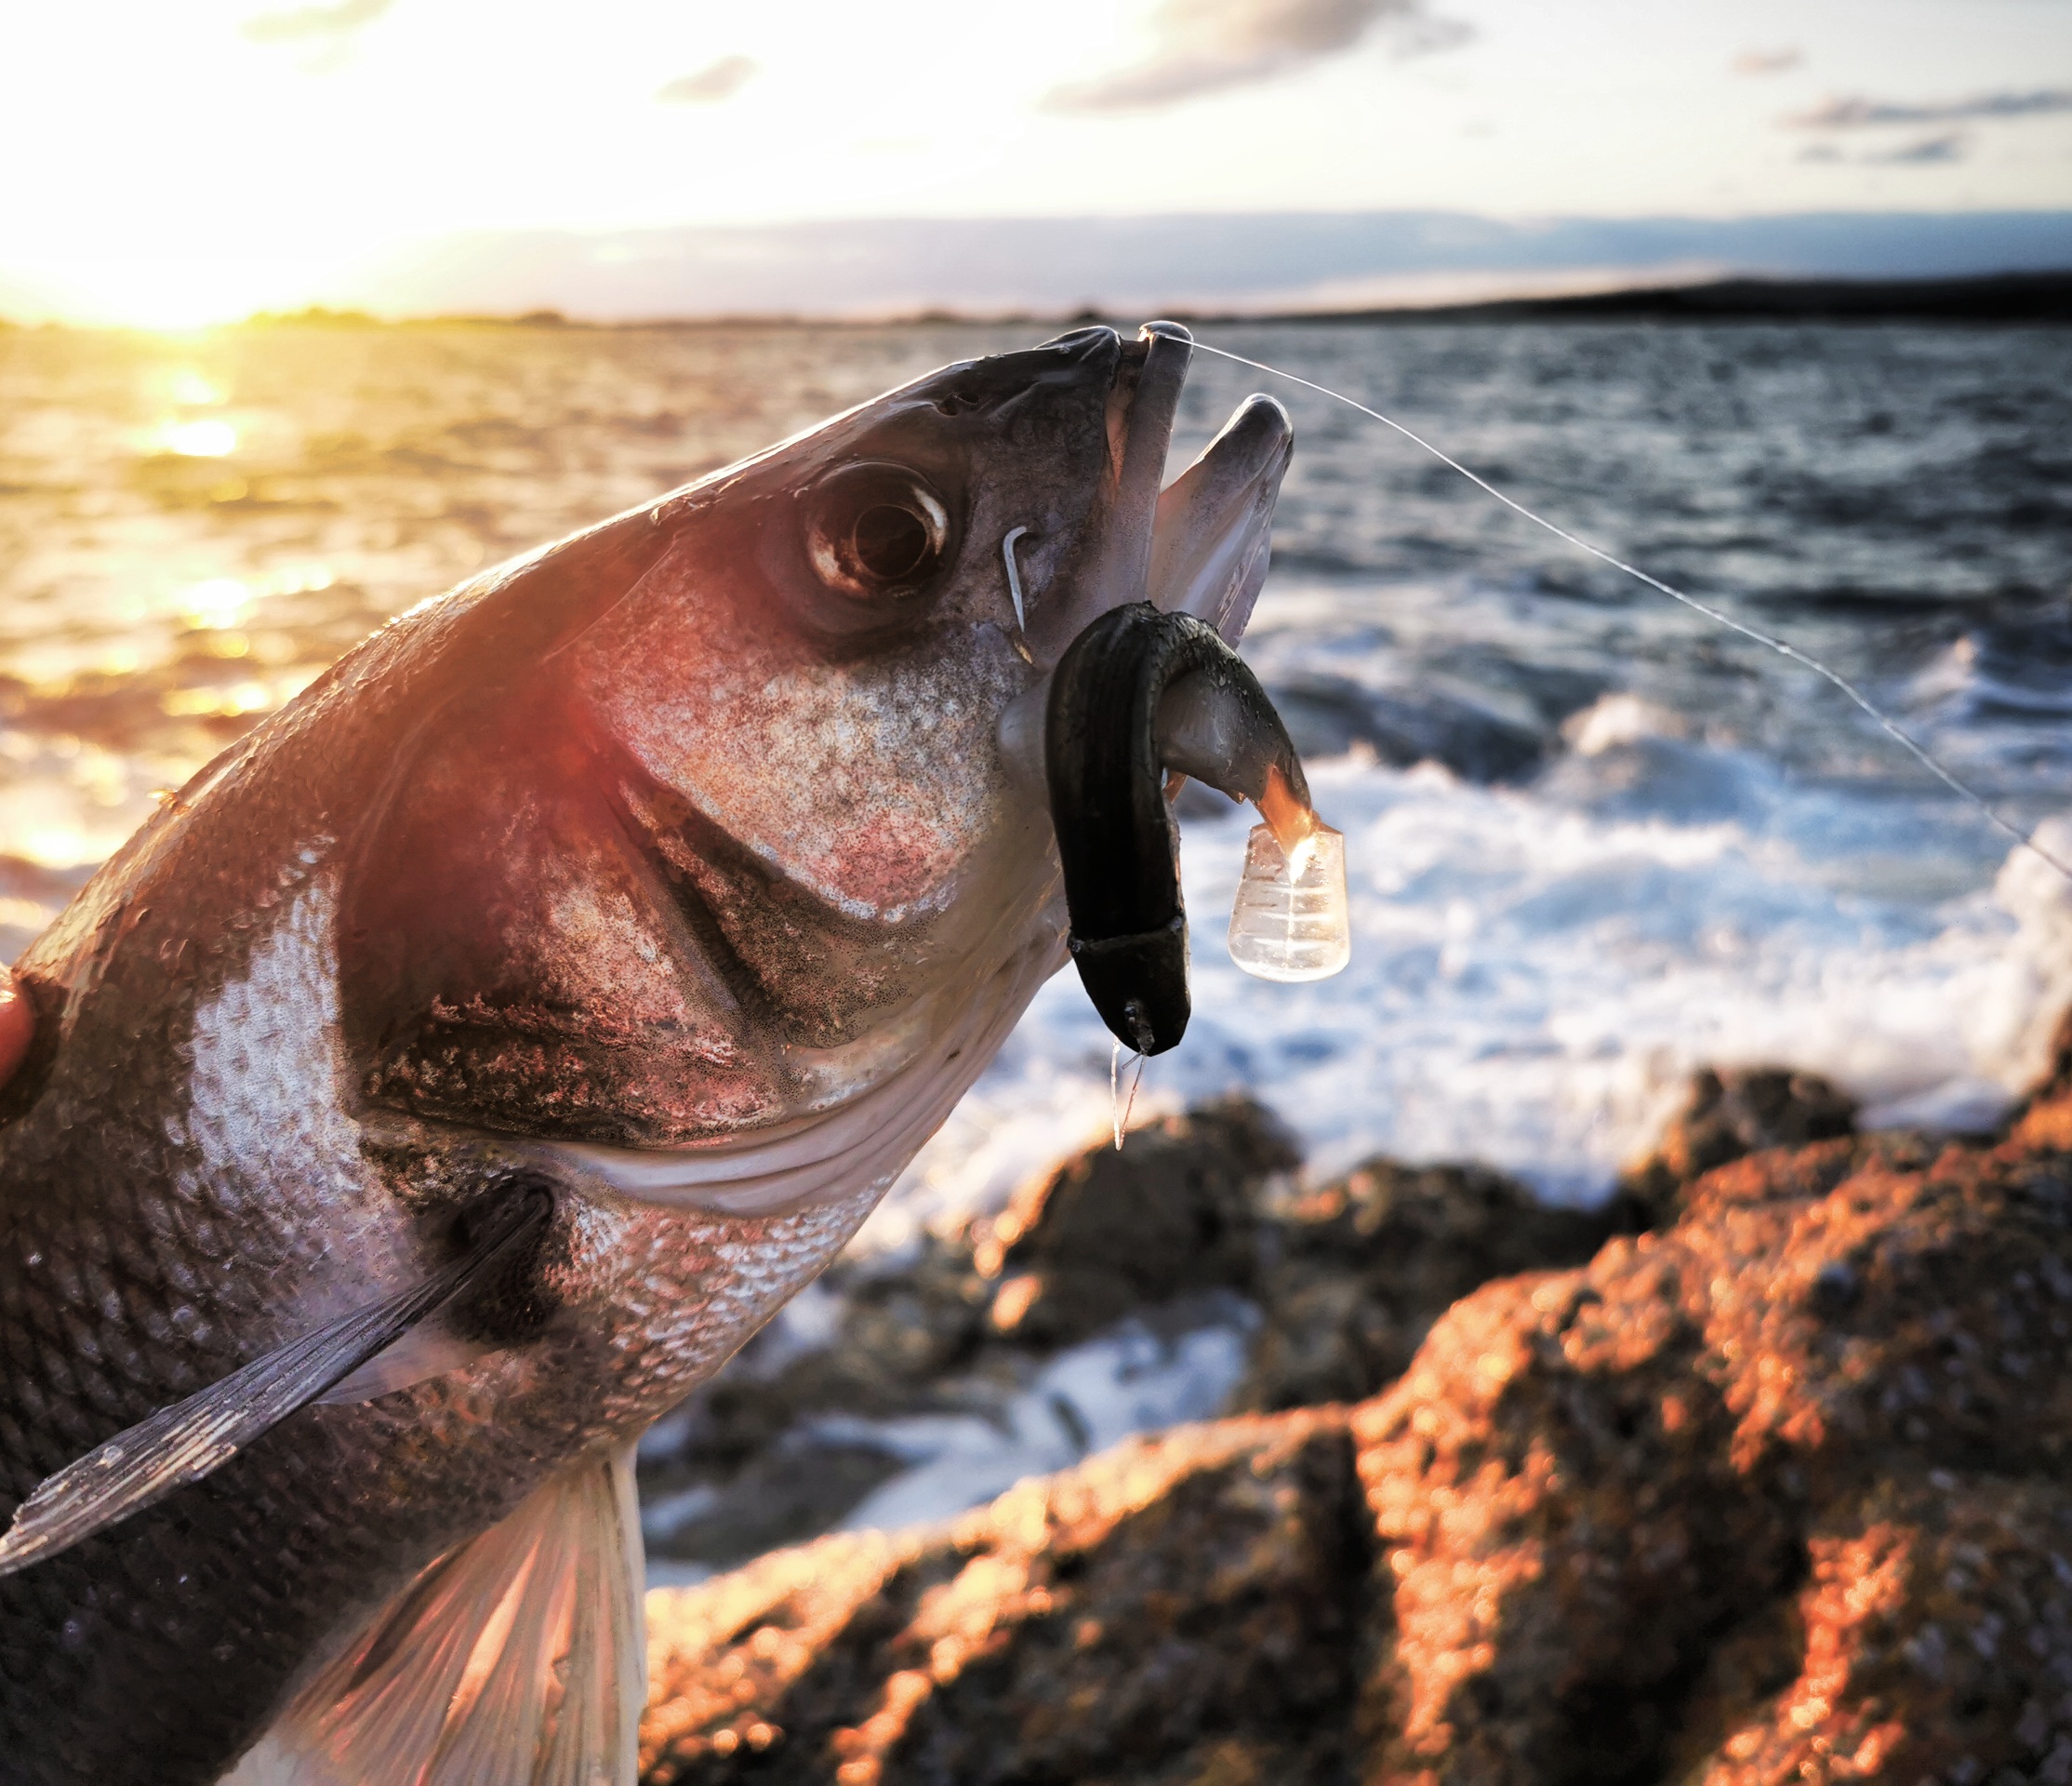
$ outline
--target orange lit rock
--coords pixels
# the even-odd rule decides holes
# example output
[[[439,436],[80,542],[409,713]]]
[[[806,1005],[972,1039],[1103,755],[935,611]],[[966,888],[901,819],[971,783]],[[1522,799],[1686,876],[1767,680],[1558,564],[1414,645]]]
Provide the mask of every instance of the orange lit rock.
[[[1936,1473],[1927,1483],[1881,1487],[1824,1517],[1810,1539],[1811,1580],[1777,1619],[1776,1687],[1768,1694],[1718,1692],[1698,1699],[1685,1749],[1706,1786],[1766,1786],[1784,1780],[2008,1779],[1995,1769],[2015,1767],[2014,1779],[2060,1782],[2072,1777],[2072,1499],[2056,1485]]]
[[[0,1086],[12,1077],[25,1057],[33,1039],[35,1024],[35,1015],[26,996],[11,974],[0,968]]]
[[[1704,1173],[1752,1153],[1848,1135],[1854,1130],[1855,1102],[1821,1076],[1777,1067],[1746,1067],[1722,1070],[1702,1068],[1691,1076],[1684,1107],[1672,1118],[1650,1153],[1621,1176],[1617,1200],[1634,1213],[1640,1227],[1667,1226],[1681,1215],[1683,1194]]]
[[[1848,1136],[1737,1158],[1690,1185],[1675,1229],[1609,1242],[1587,1266],[1487,1284],[1441,1318],[1395,1386],[1358,1406],[1235,1419],[1131,1446],[1013,1493],[943,1536],[835,1538],[652,1603],[657,1698],[648,1721],[649,1779],[880,1782],[1361,1781],[1370,1786],[1762,1786],[1870,1779],[1904,1786],[2072,1786],[2072,1071],[2053,1078],[1999,1145]]]
[[[1254,1290],[1263,1316],[1246,1380],[1237,1393],[1237,1406],[1264,1411],[1332,1400],[1359,1400],[1381,1389],[1402,1373],[1432,1326],[1455,1300],[1491,1279],[1528,1270],[1581,1264],[1591,1257],[1614,1228],[1606,1214],[1545,1205],[1521,1184],[1486,1168],[1446,1165],[1410,1166],[1378,1158],[1320,1188],[1275,1202],[1271,1262],[1263,1267]]]
[[[1332,1777],[1342,1767],[1366,1556],[1344,1414],[1324,1410],[1191,1428],[1120,1447],[1056,1478],[1029,1482],[939,1534],[895,1539],[872,1533],[837,1536],[770,1556],[707,1585],[649,1596],[653,1699],[643,1732],[644,1778],[655,1785],[685,1780],[887,1781],[1281,1779]]]
[[[2072,1767],[2072,1620],[2037,1594],[2066,1556],[2072,1427],[2072,1174],[2062,1156],[1865,1139],[1739,1160],[1699,1181],[1684,1221],[1667,1234],[1612,1242],[1586,1271],[1489,1286],[1448,1314],[1401,1383],[1354,1416],[1392,1633],[1368,1673],[1361,1716],[1372,1779],[1891,1779],[1910,1785],[1972,1755],[1980,1782],[1998,1766],[2038,1766],[2063,1742]],[[1960,1588],[1929,1588],[1949,1531],[2001,1531]],[[1981,1641],[1997,1646],[1991,1690],[1951,1686],[1959,1645],[1974,1657]],[[1946,1647],[1943,1676],[1892,1661],[1893,1645]]]
[[[990,1314],[996,1328],[1047,1344],[1073,1343],[1143,1308],[1195,1290],[1252,1288],[1258,1271],[1258,1188],[1262,1180],[1299,1165],[1299,1156],[1272,1117],[1256,1104],[1233,1098],[1132,1130],[1122,1151],[1095,1145],[1019,1189],[1003,1213],[975,1230],[973,1257],[981,1276],[1002,1280]]]

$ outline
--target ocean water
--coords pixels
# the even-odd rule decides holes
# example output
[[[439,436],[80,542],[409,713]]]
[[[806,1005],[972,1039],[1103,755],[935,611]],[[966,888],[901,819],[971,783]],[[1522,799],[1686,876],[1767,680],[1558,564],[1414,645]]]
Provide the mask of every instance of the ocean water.
[[[1180,451],[1190,454],[1245,390],[1270,389],[1295,415],[1298,447],[1276,523],[1274,567],[1244,647],[1304,745],[1321,810],[1347,835],[1356,954],[1340,979],[1292,988],[1240,975],[1220,944],[1250,817],[1197,796],[1184,824],[1183,868],[1194,940],[1196,1017],[1182,1047],[1147,1064],[1137,1113],[1245,1087],[1294,1124],[1320,1173],[1378,1152],[1415,1160],[1476,1158],[1518,1172],[1552,1198],[1590,1200],[1657,1131],[1696,1065],[1777,1062],[1824,1073],[1862,1099],[1869,1123],[1988,1127],[2036,1070],[2072,987],[2072,907],[2064,880],[1927,777],[1835,688],[1566,547],[1365,418],[1242,367],[1198,360]],[[1399,419],[1548,517],[1843,670],[2014,822],[2072,843],[2072,332],[1827,327],[1619,326],[1230,327],[1203,338],[1332,386]],[[1094,1139],[1110,1124],[1109,1042],[1067,974],[1056,980],[877,1222],[875,1237],[997,1200],[1060,1133]]]
[[[1824,1072],[1860,1097],[1872,1121],[1986,1126],[2039,1062],[2051,1020],[2072,995],[2072,899],[2063,882],[1930,780],[1830,687],[1541,535],[1381,428],[1324,400],[1204,356],[1190,381],[1175,470],[1252,388],[1286,400],[1298,430],[1268,587],[1245,648],[1298,733],[1323,815],[1348,837],[1355,961],[1336,980],[1290,988],[1244,979],[1220,946],[1248,820],[1210,794],[1187,798],[1183,869],[1194,931],[1196,1019],[1185,1045],[1146,1067],[1136,1116],[1241,1086],[1281,1111],[1326,1172],[1370,1153],[1491,1161],[1559,1198],[1589,1199],[1654,1132],[1695,1064],[1773,1061]],[[1034,340],[1036,330],[956,327],[620,330],[450,325],[403,328],[242,327],[187,338],[0,330],[0,948],[15,953],[153,802],[383,619],[494,560],[641,500],[942,361]],[[1561,523],[1836,662],[2024,827],[2072,811],[2072,331],[1852,326],[1231,326],[1203,338],[1338,387],[1398,417]],[[1056,981],[862,1238],[870,1246],[983,1206],[1111,1122],[1109,1041],[1068,973]]]

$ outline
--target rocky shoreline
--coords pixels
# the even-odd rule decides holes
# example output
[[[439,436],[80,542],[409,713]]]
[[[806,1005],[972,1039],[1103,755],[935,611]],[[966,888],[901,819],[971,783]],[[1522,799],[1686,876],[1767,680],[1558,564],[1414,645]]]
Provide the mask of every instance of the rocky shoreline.
[[[1494,1275],[1586,1261],[1609,1234],[1635,1220],[1629,1200],[1598,1213],[1546,1207],[1517,1183],[1478,1167],[1408,1168],[1379,1160],[1314,1192],[1296,1188],[1297,1151],[1263,1108],[1234,1099],[1136,1129],[1122,1151],[1096,1146],[1024,1185],[1003,1212],[947,1237],[925,1233],[901,1257],[840,1263],[816,1290],[804,1318],[780,1323],[644,1446],[642,1483],[650,1557],[679,1566],[726,1566],[850,1520],[874,1492],[944,1447],[978,1448],[956,1423],[1012,1432],[1018,1421],[1056,1427],[1065,1463],[1091,1449],[1105,1424],[1102,1399],[1170,1375],[1184,1379],[1171,1400],[1179,1412],[1264,1411],[1366,1396],[1401,1375],[1433,1322],[1457,1299]],[[1002,1448],[1003,1489],[1021,1473],[1012,1446]]]
[[[2053,1074],[2002,1135],[1965,1142],[1852,1131],[1849,1105],[1818,1081],[1776,1073],[1699,1077],[1688,1112],[1601,1212],[1548,1210],[1494,1173],[1375,1164],[1319,1190],[1298,1188],[1292,1149],[1255,1105],[1226,1104],[1172,1120],[1032,1183],[1002,1216],[850,1287],[825,1340],[719,1382],[650,1470],[711,1498],[678,1554],[713,1559],[789,1521],[793,1538],[851,1519],[900,1457],[831,1484],[800,1433],[870,1433],[830,1416],[1002,1409],[1075,1348],[1161,1310],[1174,1346],[1202,1311],[1246,1310],[1229,1416],[1129,1441],[931,1528],[839,1531],[649,1600],[653,1698],[643,1737],[646,1780],[896,1781],[2072,1781],[2072,1035]],[[764,1521],[711,1516],[801,1466],[821,1486]]]

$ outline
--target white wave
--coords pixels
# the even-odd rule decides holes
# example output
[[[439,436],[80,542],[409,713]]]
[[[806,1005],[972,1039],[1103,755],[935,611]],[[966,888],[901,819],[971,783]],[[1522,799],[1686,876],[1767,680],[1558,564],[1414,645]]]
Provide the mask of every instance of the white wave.
[[[1030,1384],[992,1419],[972,1414],[915,1416],[886,1420],[831,1417],[813,1423],[822,1439],[872,1444],[907,1459],[909,1467],[875,1489],[843,1521],[845,1529],[895,1528],[935,1523],[990,1499],[1025,1477],[1056,1472],[1135,1433],[1218,1414],[1245,1367],[1247,1318],[1228,1309],[1224,1319],[1173,1336],[1162,1336],[1133,1320],[1053,1357]]]
[[[1758,756],[1674,737],[1681,723],[1616,696],[1569,728],[1578,748],[1527,789],[1469,787],[1430,765],[1398,772],[1356,755],[1312,767],[1318,806],[1346,833],[1356,926],[1354,965],[1336,980],[1295,988],[1249,980],[1226,959],[1220,934],[1240,868],[1247,821],[1238,815],[1187,825],[1182,862],[1193,936],[1194,1020],[1181,1047],[1149,1063],[1138,1115],[1238,1088],[1255,1093],[1290,1123],[1324,1175],[1377,1152],[1414,1161],[1475,1159],[1511,1170],[1554,1199],[1589,1200],[1655,1135],[1695,1066],[1774,1062],[1825,1073],[1863,1101],[1868,1123],[1975,1128],[1992,1122],[2041,1064],[2052,1020],[2072,995],[2072,894],[2048,866],[2022,850],[1999,863],[1959,818],[1929,800],[1793,780]],[[1019,1177],[1098,1137],[1109,1122],[1109,1040],[1069,971],[1042,992],[1008,1046],[909,1173],[866,1243],[885,1244],[909,1224],[999,1206]],[[2050,836],[2072,843],[2072,825],[2053,820]]]

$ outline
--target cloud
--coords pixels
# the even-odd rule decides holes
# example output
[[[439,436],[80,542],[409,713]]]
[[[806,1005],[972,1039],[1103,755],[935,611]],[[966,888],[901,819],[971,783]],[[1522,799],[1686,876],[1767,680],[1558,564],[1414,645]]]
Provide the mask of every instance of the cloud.
[[[324,38],[340,40],[381,17],[390,7],[393,0],[337,0],[337,4],[310,6],[256,15],[239,28],[246,39],[257,44],[275,44]]]
[[[1888,151],[1869,153],[1861,157],[1864,162],[1874,165],[1919,166],[1955,163],[1964,158],[1964,139],[1957,132],[1940,136],[1924,139]]]
[[[1804,60],[1802,51],[1795,46],[1772,49],[1750,49],[1736,57],[1731,65],[1733,73],[1747,76],[1761,76],[1784,73],[1800,66]]]
[[[724,57],[700,69],[670,82],[658,89],[654,97],[661,102],[676,104],[710,104],[722,102],[735,96],[760,70],[760,65],[748,56],[736,54]]]
[[[1457,46],[1473,34],[1469,26],[1428,14],[1424,0],[1162,0],[1150,20],[1154,42],[1143,60],[1053,89],[1042,101],[1046,110],[1069,113],[1105,113],[1149,109],[1268,79],[1350,48],[1377,27],[1388,30],[1401,55],[1429,53]]]
[[[2006,91],[1982,94],[1957,100],[1927,103],[1882,101],[1858,97],[1831,97],[1811,111],[1786,118],[1784,122],[1796,127],[1813,129],[1842,129],[1874,126],[1954,123],[2072,113],[2072,89],[2055,88],[2017,92]]]
[[[1918,167],[1951,165],[1965,159],[1967,141],[1961,133],[1952,132],[1882,150],[1871,150],[1849,155],[1831,143],[1823,142],[1809,146],[1797,157],[1800,162],[1831,165],[1844,164],[1866,166]]]

